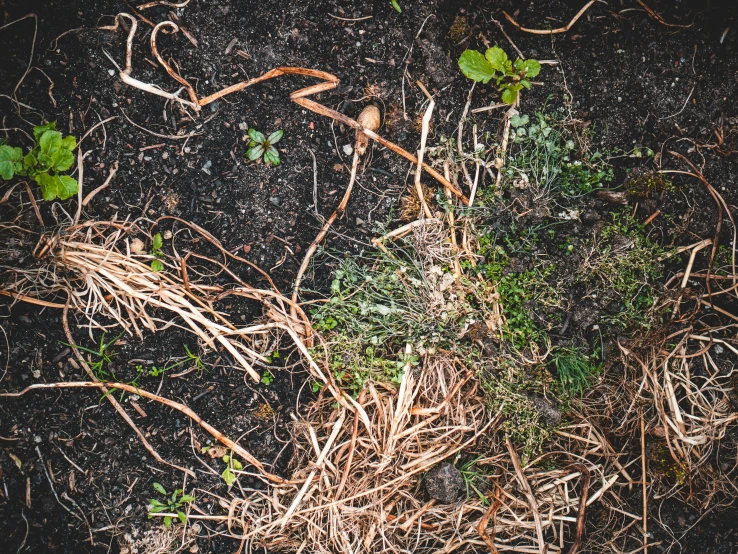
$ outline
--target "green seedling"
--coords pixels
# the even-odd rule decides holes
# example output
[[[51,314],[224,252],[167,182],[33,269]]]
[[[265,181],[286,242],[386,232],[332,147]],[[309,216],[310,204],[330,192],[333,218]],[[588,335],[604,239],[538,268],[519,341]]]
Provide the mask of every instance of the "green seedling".
[[[89,359],[88,364],[96,378],[101,381],[116,381],[118,380],[114,373],[107,368],[115,354],[108,349],[121,337],[123,332],[110,341],[105,342],[105,333],[103,333],[98,346],[97,350],[95,350],[80,346],[76,346],[76,348],[89,354],[96,359]],[[70,348],[75,348],[70,344],[59,340],[59,343]]]
[[[553,358],[553,363],[555,368],[561,385],[566,392],[571,396],[581,396],[587,388],[592,385],[599,374],[600,369],[600,365],[592,363],[590,357],[586,355],[578,349],[562,349],[555,352]]]
[[[278,150],[273,146],[283,138],[284,131],[280,130],[274,132],[267,137],[262,133],[252,128],[248,130],[248,134],[251,140],[246,155],[250,161],[255,161],[263,156],[265,162],[268,162],[275,166],[280,165],[280,156]]]
[[[204,365],[199,355],[193,354],[189,349],[187,345],[184,345],[184,349],[186,353],[186,357],[174,363],[162,367],[152,366],[147,372],[141,364],[136,366],[137,371],[140,375],[145,372],[152,377],[157,377],[166,372],[189,362],[193,362],[195,367],[198,371],[204,369]]]
[[[402,9],[397,1],[398,0],[391,0],[391,4],[394,9],[399,13],[402,13]]]
[[[230,455],[226,455],[221,459],[226,463],[226,467],[221,475],[228,487],[231,487],[235,481],[236,481],[237,477],[233,470],[237,470],[238,471],[243,469],[241,462],[237,460],[237,459]]]
[[[37,182],[41,189],[43,197],[46,201],[51,201],[57,198],[65,200],[77,194],[78,190],[78,182],[73,178],[67,175],[59,174],[69,170],[73,164],[74,158],[73,152],[77,145],[75,137],[70,136],[62,137],[61,133],[57,131],[55,121],[45,125],[37,126],[33,129],[35,144],[29,153],[24,156],[21,148],[9,146],[4,144],[0,146],[0,176],[5,180],[10,180],[17,176],[28,177]]]
[[[274,375],[268,370],[265,370],[262,375],[261,382],[263,384],[267,386],[268,386],[272,383],[274,379]]]
[[[186,504],[196,501],[193,495],[183,495],[183,489],[177,489],[169,496],[164,487],[160,484],[155,482],[152,487],[159,493],[165,497],[164,502],[154,499],[149,499],[148,512],[148,518],[151,519],[154,514],[166,512],[174,512],[182,524],[186,523],[187,517],[183,510]],[[168,528],[173,523],[173,516],[164,516],[164,526]]]
[[[471,497],[473,493],[477,495],[483,506],[489,506],[489,501],[485,493],[481,489],[486,489],[487,483],[487,477],[484,473],[476,464],[482,457],[482,455],[465,463],[459,468],[465,484],[467,497]]]
[[[522,89],[530,89],[531,83],[529,79],[538,76],[541,67],[539,62],[534,59],[518,59],[513,62],[501,48],[497,46],[487,49],[484,55],[475,50],[465,50],[459,60],[459,66],[463,74],[474,81],[486,84],[493,78],[502,96],[502,101],[511,105],[515,104]]]
[[[155,272],[159,272],[163,270],[164,266],[160,259],[163,258],[163,254],[161,250],[163,243],[162,235],[160,233],[156,233],[152,239],[151,255],[156,258],[151,263],[151,269]]]

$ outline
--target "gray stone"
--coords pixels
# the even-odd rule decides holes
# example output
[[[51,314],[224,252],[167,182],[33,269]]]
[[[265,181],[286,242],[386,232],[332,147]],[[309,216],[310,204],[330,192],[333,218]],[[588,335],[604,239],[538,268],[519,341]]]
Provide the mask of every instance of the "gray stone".
[[[556,426],[560,421],[562,416],[555,401],[550,400],[540,395],[531,393],[529,395],[529,399],[534,407],[541,415],[545,423],[550,426]]]

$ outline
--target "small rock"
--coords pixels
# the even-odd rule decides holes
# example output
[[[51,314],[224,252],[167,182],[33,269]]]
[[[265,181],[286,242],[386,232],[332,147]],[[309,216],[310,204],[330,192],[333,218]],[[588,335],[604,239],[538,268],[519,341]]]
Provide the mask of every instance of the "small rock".
[[[356,225],[359,226],[364,224],[366,222],[360,218],[357,217],[356,220]]]
[[[249,127],[248,123],[242,122],[238,124],[238,129],[242,131],[246,131],[250,128]]]
[[[139,255],[144,252],[145,246],[142,240],[136,238],[131,241],[130,248],[131,253],[135,255]]]
[[[278,196],[273,196],[269,198],[270,203],[274,205],[275,207],[279,207],[281,204],[281,198]]]
[[[724,351],[723,347],[721,345],[717,344],[716,343],[713,349],[715,353],[719,355],[723,353]]]
[[[213,161],[209,160],[202,166],[201,170],[208,175],[212,175],[210,168],[212,166],[212,162]]]
[[[162,159],[168,159],[169,155],[169,153],[165,151],[165,152],[162,153]]]
[[[530,394],[529,399],[534,407],[541,415],[545,423],[550,426],[556,426],[560,421],[562,416],[555,401],[552,401],[538,394]]]
[[[353,147],[349,144],[347,144],[343,146],[343,151],[345,155],[349,156],[353,154]]]
[[[165,230],[163,234],[163,238],[166,240],[170,240],[173,236],[173,234],[171,230]]]
[[[459,470],[449,463],[443,463],[438,465],[426,473],[424,481],[427,494],[431,498],[435,499],[441,503],[446,504],[455,503],[461,495],[465,488],[463,476]]]

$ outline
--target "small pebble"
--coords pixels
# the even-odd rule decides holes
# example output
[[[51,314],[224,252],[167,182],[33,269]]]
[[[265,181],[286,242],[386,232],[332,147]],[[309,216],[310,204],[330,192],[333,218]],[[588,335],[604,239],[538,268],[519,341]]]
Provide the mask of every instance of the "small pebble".
[[[249,127],[248,123],[242,122],[238,124],[238,129],[242,131],[246,131],[250,128]]]
[[[347,144],[343,146],[343,151],[345,155],[349,156],[353,154],[353,147],[349,144]]]
[[[162,153],[162,159],[168,159],[169,155],[169,153],[165,151],[165,152]]]
[[[113,69],[109,69],[108,71],[109,75],[113,76],[115,75],[115,71]]]
[[[278,196],[273,196],[269,198],[269,200],[275,207],[279,207],[281,204],[281,198]]]
[[[212,166],[212,162],[213,161],[209,160],[201,167],[202,171],[208,175],[212,175],[210,168]]]

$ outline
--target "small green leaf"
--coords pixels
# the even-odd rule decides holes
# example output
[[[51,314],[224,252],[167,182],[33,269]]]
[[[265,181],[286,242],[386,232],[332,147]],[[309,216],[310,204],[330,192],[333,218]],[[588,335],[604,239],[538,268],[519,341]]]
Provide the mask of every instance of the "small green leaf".
[[[256,161],[261,157],[264,152],[264,147],[262,144],[258,144],[255,147],[249,148],[246,154],[250,161]]]
[[[264,143],[266,139],[264,134],[252,128],[248,130],[248,135],[251,139],[252,140],[257,143]]]
[[[62,139],[61,148],[62,146],[62,148],[70,151],[70,152],[76,148],[76,139],[72,136],[67,136]]]
[[[149,502],[149,506],[154,508],[159,507],[166,507],[166,505],[159,501],[155,499],[150,499]]]
[[[277,167],[280,163],[280,156],[278,151],[271,145],[264,153],[264,158],[265,162],[268,162]]]
[[[23,158],[22,162],[25,167],[29,170],[33,169],[37,164],[37,159],[32,152],[30,152]]]
[[[151,266],[152,271],[156,272],[160,272],[164,270],[164,266],[162,262],[160,260],[156,259],[151,262]]]
[[[268,139],[267,137],[267,142],[271,145],[276,144],[282,138],[284,133],[283,130],[278,130],[269,135]]]
[[[165,517],[164,518],[164,524],[165,528],[169,528],[171,525],[172,521],[172,517],[171,516],[167,516]]]
[[[540,63],[534,59],[527,59],[522,62],[522,66],[525,71],[525,76],[529,78],[535,77],[539,74],[541,67]]]
[[[52,130],[48,130],[43,134],[39,140],[39,145],[42,153],[50,157],[55,152],[61,148],[62,136],[58,131]]]
[[[231,458],[231,463],[234,469],[238,470],[242,470],[244,468],[243,467],[240,461],[235,458]]]
[[[71,151],[61,148],[55,152],[51,156],[51,167],[56,171],[67,171],[72,165],[74,161],[74,156]]]
[[[177,511],[177,515],[181,523],[185,524],[187,520],[187,518],[185,514],[181,511]]]
[[[16,170],[16,166],[23,158],[21,149],[4,145],[0,147],[0,175],[4,180],[8,180],[12,179]]]
[[[508,57],[506,53],[499,47],[495,46],[488,49],[485,53],[485,57],[493,69],[502,72],[506,72],[507,67]]]
[[[77,194],[78,190],[78,184],[76,180],[68,176],[50,175],[44,172],[40,172],[33,176],[34,180],[40,185],[43,197],[46,201],[51,201],[57,198],[65,200]]]
[[[193,502],[195,501],[195,497],[191,495],[185,495],[181,497],[179,502],[182,503],[188,503]]]
[[[152,506],[150,503],[149,508],[149,513],[151,514],[155,514],[165,512],[169,510],[169,507],[165,505],[156,506]]]
[[[517,91],[512,88],[506,88],[502,93],[502,101],[507,104],[512,105],[514,104],[517,98]]]
[[[529,115],[513,115],[510,119],[510,123],[513,128],[523,127],[529,123]]]
[[[230,467],[227,466],[223,472],[222,477],[224,481],[228,487],[231,487],[236,480],[236,475],[231,471]]]
[[[527,89],[529,89],[531,88],[531,84],[529,81],[525,80],[521,80],[520,83],[521,86]]]
[[[487,59],[479,52],[475,50],[467,50],[462,53],[458,63],[463,74],[467,77],[477,82],[488,83],[495,73],[494,69]]]
[[[51,130],[56,130],[56,122],[51,122],[44,125],[39,126],[35,126],[33,130],[34,138],[38,143],[41,137],[46,131]]]
[[[156,254],[160,251],[163,245],[163,239],[161,234],[160,233],[156,233],[152,238],[152,253]]]
[[[164,495],[166,495],[167,494],[165,489],[160,483],[156,482],[153,483],[153,488],[158,492]]]
[[[402,10],[397,0],[391,0],[391,4],[394,9],[399,13],[402,13]]]

